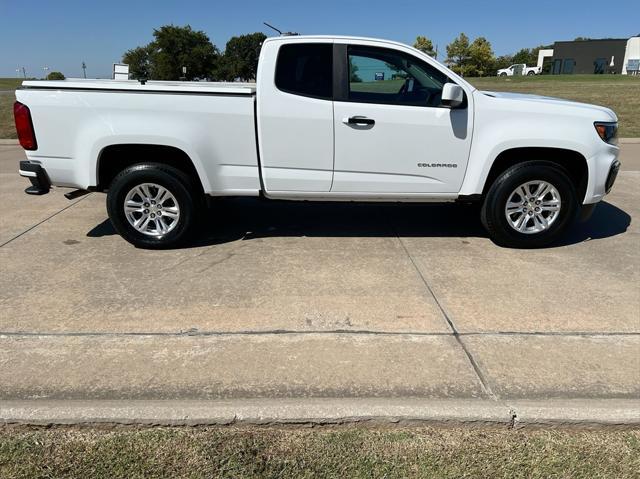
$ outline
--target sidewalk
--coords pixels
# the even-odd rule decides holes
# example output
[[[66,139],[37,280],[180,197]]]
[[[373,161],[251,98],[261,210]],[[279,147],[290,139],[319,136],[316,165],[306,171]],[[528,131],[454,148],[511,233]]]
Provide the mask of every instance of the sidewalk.
[[[640,217],[640,159],[634,145],[623,145],[623,168],[613,191],[587,224],[577,225],[559,246],[533,251],[499,249],[485,237],[474,209],[458,205],[314,204],[228,200],[211,212],[211,224],[193,247],[172,251],[138,251],[116,235],[106,217],[103,195],[92,194],[70,203],[58,189],[40,198],[24,195],[25,182],[13,169],[22,152],[13,147],[0,147],[0,197],[7,211],[0,218],[0,416],[6,422],[60,423],[79,422],[207,423],[248,422],[440,421],[522,423],[640,424],[640,285],[639,228],[634,218]]]

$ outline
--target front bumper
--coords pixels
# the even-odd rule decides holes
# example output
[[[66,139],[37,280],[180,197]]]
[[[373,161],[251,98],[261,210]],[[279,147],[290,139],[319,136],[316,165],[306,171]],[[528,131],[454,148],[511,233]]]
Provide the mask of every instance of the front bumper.
[[[611,165],[605,184],[605,193],[608,194],[611,190],[614,184],[618,174],[621,165],[620,161],[616,160]]]
[[[609,194],[614,184],[619,172],[621,165],[620,161],[616,160],[611,164],[605,181],[604,188],[605,194]],[[598,204],[597,202],[595,203],[583,204],[579,216],[579,221],[584,222],[589,220]]]
[[[48,193],[51,188],[51,183],[45,171],[40,164],[26,160],[24,161],[20,161],[19,172],[21,176],[29,178],[32,186],[25,189],[25,193],[33,195],[42,195]]]

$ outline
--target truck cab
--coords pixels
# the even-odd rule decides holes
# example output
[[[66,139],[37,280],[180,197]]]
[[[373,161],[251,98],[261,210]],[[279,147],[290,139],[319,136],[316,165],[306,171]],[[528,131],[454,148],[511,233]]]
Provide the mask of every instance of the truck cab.
[[[376,199],[394,199],[425,195],[449,197],[460,189],[469,155],[473,125],[473,86],[426,58],[416,57],[415,52],[406,46],[389,42],[327,38],[287,37],[265,41],[261,53],[257,78],[258,141],[265,189],[268,197],[295,198],[301,195],[329,199],[343,196]],[[461,101],[456,106],[441,97],[445,84],[458,87]]]

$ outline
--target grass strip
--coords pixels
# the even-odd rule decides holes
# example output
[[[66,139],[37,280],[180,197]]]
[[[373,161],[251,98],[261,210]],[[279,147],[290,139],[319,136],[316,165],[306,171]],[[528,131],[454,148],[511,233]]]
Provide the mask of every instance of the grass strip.
[[[509,429],[497,427],[373,427],[351,426],[313,428],[291,427],[160,427],[154,428],[116,427],[112,428],[58,427],[47,429],[5,426],[0,429],[0,478],[42,478],[57,477],[108,478],[203,477],[211,478],[264,477],[292,478],[307,477],[409,477],[475,478],[482,477],[519,477],[536,478],[565,477],[586,478],[637,477],[640,470],[640,430],[602,429]]]

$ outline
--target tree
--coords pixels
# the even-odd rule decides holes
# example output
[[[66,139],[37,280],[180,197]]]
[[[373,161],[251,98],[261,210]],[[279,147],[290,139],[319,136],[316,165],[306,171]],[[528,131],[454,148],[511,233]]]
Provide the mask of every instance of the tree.
[[[65,75],[62,73],[58,71],[53,71],[49,73],[46,78],[48,80],[65,80]]]
[[[447,52],[447,57],[446,62],[453,71],[463,76],[469,72],[469,58],[470,54],[469,49],[469,38],[462,32],[458,37],[451,42],[446,48]]]
[[[504,69],[510,66],[515,63],[512,55],[503,55],[494,59],[492,70],[495,70]],[[491,72],[495,74],[495,71]]]
[[[153,66],[152,71],[153,77],[158,79],[177,80],[184,76],[188,79],[208,77],[214,69],[219,53],[206,34],[201,31],[195,31],[188,25],[184,27],[178,27],[171,25],[166,25],[154,31],[155,40],[151,44],[153,49],[151,56]],[[187,70],[184,75],[182,70],[184,66]]]
[[[353,58],[349,56],[349,70],[350,80],[349,78],[350,83],[356,83],[363,82],[361,78],[357,73],[359,69],[359,67],[353,63]]]
[[[153,50],[149,45],[145,46],[139,47],[127,51],[123,56],[122,62],[129,65],[129,71],[131,79],[148,79],[152,78],[151,71],[152,66],[151,61],[151,54]]]
[[[222,61],[217,75],[228,80],[239,78],[243,80],[252,80],[256,78],[258,64],[258,60],[262,44],[267,37],[260,32],[233,37],[227,42]]]
[[[534,50],[526,48],[524,48],[516,52],[513,56],[513,64],[525,63],[529,66],[533,65],[537,63],[537,50],[534,54]]]
[[[132,77],[162,80],[177,80],[183,77],[187,79],[209,77],[213,72],[219,57],[219,52],[204,32],[200,31],[195,31],[188,25],[182,27],[171,25],[165,25],[153,31],[154,40],[147,45],[127,51],[123,57],[123,63],[129,63]],[[183,75],[183,67],[187,68]]]
[[[472,43],[469,48],[469,75],[478,76],[485,76],[493,73],[493,66],[495,62],[494,55],[490,42],[485,37],[477,37]]]
[[[437,55],[434,49],[433,44],[431,40],[424,36],[417,36],[415,41],[413,47],[434,58],[437,58]]]

